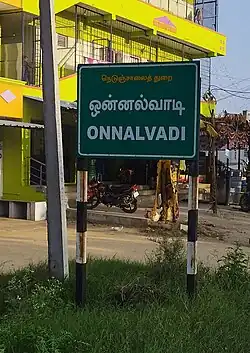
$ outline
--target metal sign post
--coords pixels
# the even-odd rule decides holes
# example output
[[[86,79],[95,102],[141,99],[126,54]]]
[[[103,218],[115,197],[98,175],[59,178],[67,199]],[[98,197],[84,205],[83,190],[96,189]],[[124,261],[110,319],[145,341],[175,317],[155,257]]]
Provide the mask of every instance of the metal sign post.
[[[78,181],[77,224],[77,240],[76,301],[79,306],[86,301],[86,241],[87,219],[87,169],[86,158],[96,158],[157,159],[171,160],[175,159],[197,161],[199,136],[200,106],[200,62],[172,62],[170,63],[112,64],[79,65],[78,70],[78,120],[77,137]],[[196,266],[196,247],[198,208],[197,204],[198,182],[198,165],[196,161],[191,170],[190,179],[188,245],[188,291],[191,293],[195,291]]]
[[[189,171],[189,183],[188,206],[188,225],[187,248],[187,291],[190,297],[194,296],[196,292],[197,263],[197,237],[198,215],[198,187],[199,167],[199,163],[198,158],[190,164]]]
[[[77,160],[77,208],[76,233],[76,304],[79,306],[83,306],[86,302],[87,275],[86,269],[87,263],[87,202],[88,180],[88,163],[86,159],[82,160]]]

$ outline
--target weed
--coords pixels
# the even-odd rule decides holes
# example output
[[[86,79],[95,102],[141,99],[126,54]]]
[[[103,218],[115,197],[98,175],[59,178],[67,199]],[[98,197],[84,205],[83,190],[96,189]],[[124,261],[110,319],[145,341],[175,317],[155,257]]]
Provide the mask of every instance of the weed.
[[[228,289],[232,289],[241,287],[249,284],[249,258],[243,251],[239,244],[237,242],[236,247],[228,247],[227,254],[220,259],[218,261],[219,266],[216,272],[216,276],[219,281],[221,285]]]
[[[185,267],[186,267],[185,252],[182,239],[177,238],[173,240],[166,237],[165,237],[158,241],[159,245],[155,252],[153,252],[152,256],[149,260],[150,265],[151,269],[151,274],[154,278],[156,282],[161,281],[167,281],[171,286],[176,288],[180,286],[180,281],[183,281],[186,272]]]
[[[14,309],[18,310],[22,304],[23,299],[28,297],[30,290],[34,284],[36,280],[34,274],[34,270],[30,267],[25,269],[20,273],[18,272],[15,274],[13,276],[7,283],[7,284],[3,290],[3,304],[10,309]]]
[[[75,278],[71,275],[68,281],[61,283],[44,275],[40,275],[35,269],[29,269],[0,278],[0,286],[4,296],[5,313],[0,322],[0,353],[118,353],[184,353],[232,353],[245,353],[249,351],[250,340],[249,335],[250,320],[249,313],[250,279],[246,257],[240,248],[230,249],[225,257],[220,262],[217,270],[208,269],[204,266],[200,266],[200,289],[196,301],[189,302],[185,292],[185,257],[182,241],[176,240],[162,239],[157,250],[146,264],[132,263],[116,260],[90,259],[88,266],[88,287],[87,294],[88,302],[84,310],[75,310],[73,299],[73,292]]]

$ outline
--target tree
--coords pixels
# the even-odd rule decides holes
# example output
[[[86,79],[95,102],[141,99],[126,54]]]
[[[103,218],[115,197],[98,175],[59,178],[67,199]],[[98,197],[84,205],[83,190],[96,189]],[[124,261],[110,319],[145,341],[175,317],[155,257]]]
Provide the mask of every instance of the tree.
[[[225,111],[224,116],[220,116],[216,121],[216,130],[218,131],[220,139],[223,141],[225,146],[228,140],[229,148],[234,149],[241,148],[243,149],[248,148],[248,154],[247,177],[247,191],[250,191],[250,123],[247,119],[243,114],[231,114]]]

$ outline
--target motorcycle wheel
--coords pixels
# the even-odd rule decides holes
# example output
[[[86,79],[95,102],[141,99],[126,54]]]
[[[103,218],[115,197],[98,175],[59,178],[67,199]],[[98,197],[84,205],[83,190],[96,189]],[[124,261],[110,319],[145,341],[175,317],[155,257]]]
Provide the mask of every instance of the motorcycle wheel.
[[[136,212],[138,206],[137,205],[137,201],[135,198],[128,206],[120,208],[126,213],[131,214],[135,212]]]
[[[240,199],[240,206],[242,211],[244,212],[248,212],[249,210],[248,198],[246,194],[243,194]]]
[[[98,197],[96,196],[94,196],[88,200],[87,205],[87,209],[91,210],[96,208],[100,203],[100,201]]]

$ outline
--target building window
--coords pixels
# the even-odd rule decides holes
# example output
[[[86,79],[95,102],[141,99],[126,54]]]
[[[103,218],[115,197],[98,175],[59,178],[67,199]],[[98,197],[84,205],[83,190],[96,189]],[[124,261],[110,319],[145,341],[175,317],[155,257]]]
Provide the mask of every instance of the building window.
[[[68,46],[68,37],[60,34],[58,34],[58,38],[57,43],[59,47],[67,48]]]

